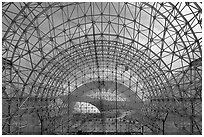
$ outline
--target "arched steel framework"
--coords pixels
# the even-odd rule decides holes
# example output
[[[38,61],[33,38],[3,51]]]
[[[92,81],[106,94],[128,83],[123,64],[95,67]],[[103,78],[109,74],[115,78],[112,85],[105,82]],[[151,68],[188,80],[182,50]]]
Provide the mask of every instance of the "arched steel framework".
[[[11,3],[2,3],[2,81],[2,105],[3,109],[2,120],[2,128],[3,134],[70,134],[79,130],[85,132],[112,132],[117,133],[130,132],[145,134],[202,134],[202,98],[201,94],[202,88],[202,52],[201,45],[202,15],[201,3],[130,3],[126,2],[122,3],[42,3]],[[78,114],[74,113],[73,109],[76,102],[87,102],[97,107],[101,113]],[[102,120],[97,130],[86,120],[93,122],[95,118]],[[106,113],[113,122],[115,126],[113,130],[107,129],[107,118]],[[115,94],[114,99],[103,97],[106,93],[111,96]],[[101,96],[98,98],[92,98],[94,94]],[[125,100],[121,102],[119,95]],[[93,129],[83,128],[84,125]],[[115,119],[113,113],[109,110],[115,111]]]

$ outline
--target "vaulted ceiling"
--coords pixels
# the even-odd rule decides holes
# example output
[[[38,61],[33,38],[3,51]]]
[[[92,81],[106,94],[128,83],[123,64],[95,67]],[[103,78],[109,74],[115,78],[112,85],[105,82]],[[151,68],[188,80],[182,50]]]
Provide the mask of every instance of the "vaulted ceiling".
[[[81,88],[88,83],[95,82],[111,81],[119,83],[130,90],[133,94],[136,100],[140,100],[144,103],[149,102],[145,112],[147,115],[150,108],[157,112],[159,100],[165,102],[159,108],[164,108],[174,110],[181,115],[189,114],[188,111],[184,114],[174,107],[181,105],[181,98],[185,99],[194,98],[197,114],[201,115],[199,108],[201,105],[201,85],[202,78],[201,74],[202,58],[202,22],[201,13],[202,15],[201,3],[131,3],[119,3],[115,2],[111,3],[90,3],[86,2],[72,3],[20,3],[2,3],[2,58],[3,66],[2,70],[3,98],[24,98],[26,104],[26,99],[34,97],[39,98],[55,99],[65,96],[78,94]],[[187,105],[187,110],[190,109]]]

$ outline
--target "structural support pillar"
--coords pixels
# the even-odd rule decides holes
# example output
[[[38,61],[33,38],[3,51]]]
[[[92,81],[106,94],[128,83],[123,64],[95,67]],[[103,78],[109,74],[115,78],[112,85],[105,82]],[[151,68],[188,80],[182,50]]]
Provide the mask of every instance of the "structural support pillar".
[[[142,136],[144,133],[144,126],[142,124],[141,128]]]
[[[116,135],[117,133],[117,61],[116,64],[116,74],[115,79],[116,83],[115,87],[116,85]]]
[[[195,101],[191,100],[191,111],[192,113],[190,118],[191,122],[191,134],[194,134],[194,102]]]
[[[165,135],[165,123],[168,116],[168,111],[164,119],[162,119],[162,134]]]
[[[162,129],[162,134],[165,135],[165,120],[162,120],[162,125],[163,129],[162,127],[163,131]]]

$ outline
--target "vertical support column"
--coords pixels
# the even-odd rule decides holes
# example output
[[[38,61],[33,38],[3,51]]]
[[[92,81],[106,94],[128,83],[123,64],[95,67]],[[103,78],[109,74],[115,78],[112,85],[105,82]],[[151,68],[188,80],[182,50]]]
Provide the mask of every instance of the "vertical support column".
[[[168,111],[164,119],[162,119],[162,128],[163,126],[162,132],[164,136],[165,134],[165,123],[168,116]]]
[[[68,124],[67,128],[68,126],[67,132],[69,135],[69,130],[70,130],[69,126],[70,120],[69,121],[70,117],[70,99],[69,101],[70,95],[70,82],[68,80]]]
[[[191,134],[195,133],[194,132],[194,120],[193,122],[194,116],[194,101],[192,96],[190,100],[191,106],[191,115],[190,120],[191,124],[191,128],[190,131],[191,129]],[[193,83],[193,79],[195,74],[193,76],[193,67],[194,67],[195,70],[195,66],[194,66],[190,66],[190,90],[189,88],[190,92],[193,92],[191,91],[196,89],[192,89],[192,85],[191,84]],[[194,94],[195,98],[197,97],[195,96],[197,94],[195,92],[195,95]]]
[[[11,99],[8,99],[8,134],[10,134],[11,130],[11,126],[10,128],[11,124],[11,110],[10,112],[11,108]]]
[[[40,117],[39,111],[38,113],[38,109],[37,112],[36,112],[38,117],[40,121],[40,126],[41,124],[40,131],[41,135],[43,135],[43,119],[41,115]]]
[[[141,132],[143,136],[144,134],[144,126],[142,124],[141,128]]]
[[[117,133],[117,61],[116,64],[116,73],[115,77],[116,85],[115,84],[116,88],[116,135]]]
[[[162,134],[165,135],[165,120],[162,120]]]
[[[191,122],[191,134],[194,134],[194,104],[193,100],[189,101],[191,102],[191,113],[192,113],[190,118]]]
[[[43,119],[40,119],[41,127],[41,135],[43,135]]]

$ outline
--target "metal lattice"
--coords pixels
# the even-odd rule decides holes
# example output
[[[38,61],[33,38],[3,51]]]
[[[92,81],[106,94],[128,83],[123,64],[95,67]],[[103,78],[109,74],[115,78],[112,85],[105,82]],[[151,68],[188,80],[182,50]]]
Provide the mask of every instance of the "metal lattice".
[[[2,83],[2,128],[3,134],[62,134],[87,133],[108,133],[159,134],[202,134],[202,97],[201,93],[202,87],[202,51],[201,47],[202,37],[202,15],[201,3],[182,2],[178,3],[117,3],[48,3],[31,3],[11,2],[2,4]]]

